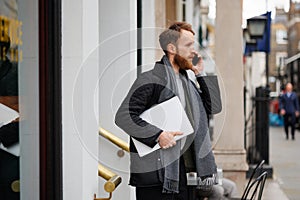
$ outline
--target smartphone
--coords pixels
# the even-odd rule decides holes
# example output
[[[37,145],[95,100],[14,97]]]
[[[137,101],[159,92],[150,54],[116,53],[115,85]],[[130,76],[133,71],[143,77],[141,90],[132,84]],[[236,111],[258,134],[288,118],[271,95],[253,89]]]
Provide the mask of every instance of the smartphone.
[[[192,60],[192,63],[194,66],[197,65],[198,61],[199,61],[200,57],[197,57],[199,56],[195,54],[195,55]]]

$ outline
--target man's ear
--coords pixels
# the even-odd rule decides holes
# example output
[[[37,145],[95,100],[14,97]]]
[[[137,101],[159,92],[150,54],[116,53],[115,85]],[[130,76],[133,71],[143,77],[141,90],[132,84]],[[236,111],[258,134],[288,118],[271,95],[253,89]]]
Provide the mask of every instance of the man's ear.
[[[169,53],[174,54],[176,54],[176,46],[175,45],[170,43],[170,44],[167,45],[167,49]]]

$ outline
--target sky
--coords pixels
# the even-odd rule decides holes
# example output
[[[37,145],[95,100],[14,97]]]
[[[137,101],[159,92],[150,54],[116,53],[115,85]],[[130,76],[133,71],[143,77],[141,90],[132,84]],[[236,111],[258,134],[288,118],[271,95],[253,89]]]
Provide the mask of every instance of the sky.
[[[275,7],[282,8],[284,8],[287,12],[289,8],[289,0],[244,0],[243,3],[243,18],[246,19],[263,14],[267,12],[267,11],[271,11],[275,12]]]
[[[245,22],[246,20],[247,19],[256,16],[266,13],[268,11],[272,11],[272,15],[275,16],[275,7],[282,8],[284,8],[286,12],[289,8],[289,1],[291,0],[243,0],[243,18]],[[209,17],[211,18],[215,18],[215,10],[216,0],[209,0],[210,2],[210,10]],[[300,0],[294,0],[292,1],[296,1],[300,2]]]

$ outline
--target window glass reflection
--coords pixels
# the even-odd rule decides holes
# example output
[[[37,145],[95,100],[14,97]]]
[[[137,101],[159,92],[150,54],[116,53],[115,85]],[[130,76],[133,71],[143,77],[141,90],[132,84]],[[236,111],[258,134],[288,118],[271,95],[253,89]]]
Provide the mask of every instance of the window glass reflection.
[[[18,12],[17,0],[0,0],[0,200],[15,200],[20,199],[20,189],[19,180],[20,176],[19,169],[19,120],[18,76],[18,65],[21,60],[21,55],[18,50],[22,42],[21,38],[22,34],[22,23],[18,19]]]

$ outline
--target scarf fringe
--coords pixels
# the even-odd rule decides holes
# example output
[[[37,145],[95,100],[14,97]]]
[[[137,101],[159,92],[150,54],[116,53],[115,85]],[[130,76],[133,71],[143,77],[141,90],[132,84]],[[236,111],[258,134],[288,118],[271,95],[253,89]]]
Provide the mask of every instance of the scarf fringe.
[[[169,180],[165,180],[163,184],[164,184],[163,189],[162,193],[163,192],[164,193],[179,193],[179,181]]]

